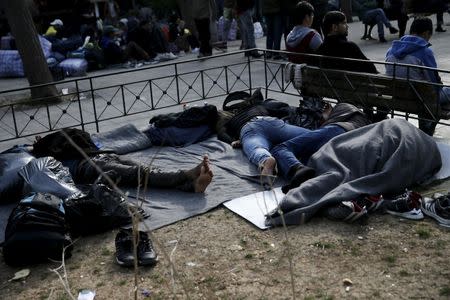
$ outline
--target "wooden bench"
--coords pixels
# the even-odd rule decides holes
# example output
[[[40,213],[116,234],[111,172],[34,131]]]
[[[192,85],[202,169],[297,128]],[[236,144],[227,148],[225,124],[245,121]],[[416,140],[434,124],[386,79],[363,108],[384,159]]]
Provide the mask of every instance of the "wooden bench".
[[[302,96],[319,97],[334,99],[338,102],[344,102],[351,103],[359,107],[364,108],[372,109],[376,106],[377,111],[386,112],[392,114],[397,114],[401,112],[407,113],[406,118],[411,114],[417,115],[419,119],[431,120],[437,122],[441,119],[450,119],[450,110],[443,110],[439,104],[439,95],[436,88],[436,84],[423,81],[411,80],[390,77],[385,75],[353,72],[339,70],[323,69],[311,66],[304,66],[301,70],[301,86],[296,86],[300,91]]]

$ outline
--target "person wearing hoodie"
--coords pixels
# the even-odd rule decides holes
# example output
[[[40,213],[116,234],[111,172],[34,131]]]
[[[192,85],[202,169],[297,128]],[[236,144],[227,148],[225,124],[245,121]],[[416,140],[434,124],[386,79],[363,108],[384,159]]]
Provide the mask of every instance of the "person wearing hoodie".
[[[433,24],[431,19],[426,17],[418,17],[412,23],[410,29],[410,35],[405,35],[399,40],[394,41],[391,47],[387,52],[386,57],[386,62],[397,63],[422,66],[437,69],[437,64],[433,52],[430,48],[431,44],[429,42],[433,33]],[[432,70],[419,68],[395,66],[389,64],[385,66],[387,75],[410,79],[427,81],[438,84],[442,84],[441,78],[436,70]],[[439,100],[441,105],[450,105],[450,88],[438,86],[437,91],[439,94]],[[432,124],[428,121],[428,125],[418,126],[432,136],[436,124]]]
[[[302,1],[296,4],[294,15],[293,13],[295,25],[294,27],[287,37],[286,42],[286,48],[289,52],[302,53],[314,53],[319,48],[323,41],[321,35],[315,30],[311,28],[314,17],[314,7],[306,1]],[[306,61],[306,57],[299,55],[289,55],[289,61],[293,63],[303,63]]]

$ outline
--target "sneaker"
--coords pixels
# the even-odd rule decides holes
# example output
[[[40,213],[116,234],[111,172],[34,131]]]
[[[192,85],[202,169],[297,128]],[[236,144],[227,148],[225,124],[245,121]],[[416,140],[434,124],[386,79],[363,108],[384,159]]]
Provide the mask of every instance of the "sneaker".
[[[450,194],[444,195],[436,194],[434,199],[429,198],[425,198],[425,199],[421,201],[421,207],[424,214],[435,219],[441,226],[445,227],[450,228]]]
[[[121,229],[118,233],[115,238],[116,256],[116,261],[119,265],[127,267],[131,267],[134,265],[133,244],[133,237],[131,229]]]
[[[167,53],[158,53],[154,59],[155,60],[159,61],[163,61],[172,60],[177,58],[177,56],[170,52],[165,52]]]
[[[142,266],[152,266],[156,264],[158,259],[158,257],[154,249],[151,241],[148,236],[149,235],[145,232],[139,231],[139,239],[137,252],[138,260],[138,264]]]
[[[190,51],[194,54],[200,53],[199,52],[199,48],[198,47],[193,49]]]
[[[382,195],[374,195],[370,196],[366,196],[355,201],[357,202],[360,207],[367,208],[365,209],[369,212],[374,212],[382,208],[383,207],[384,199]]]
[[[438,32],[446,32],[446,28],[445,30],[442,26],[438,26],[435,31]]]
[[[326,208],[324,212],[325,216],[333,220],[341,220],[349,223],[353,223],[357,220],[367,216],[367,209],[358,205],[355,201],[343,201],[343,202]]]
[[[405,218],[405,219],[420,220],[424,218],[424,216],[420,207],[420,201],[422,197],[419,193],[412,191],[405,190],[407,191],[403,194],[398,196],[391,199],[387,198],[385,199],[384,206],[385,212],[389,213],[389,214]]]
[[[389,31],[391,34],[395,34],[399,32],[399,30],[397,28],[393,27],[389,27]]]

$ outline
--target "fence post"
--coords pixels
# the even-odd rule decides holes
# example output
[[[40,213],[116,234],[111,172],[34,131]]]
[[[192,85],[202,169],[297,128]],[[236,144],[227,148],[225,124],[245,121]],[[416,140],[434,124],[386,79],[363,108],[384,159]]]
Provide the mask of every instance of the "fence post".
[[[85,128],[84,123],[82,110],[80,97],[79,92],[78,80],[75,81],[77,97],[78,105],[79,109],[81,126],[83,131],[85,131]]]
[[[91,95],[93,107],[94,117],[94,119],[96,127],[96,132],[99,132],[99,127],[97,115],[95,101],[95,99],[93,87],[92,78],[89,78],[90,86]]]
[[[181,102],[179,89],[179,85],[178,72],[177,63],[174,64],[175,72],[175,78],[177,94],[177,101],[179,105]]]

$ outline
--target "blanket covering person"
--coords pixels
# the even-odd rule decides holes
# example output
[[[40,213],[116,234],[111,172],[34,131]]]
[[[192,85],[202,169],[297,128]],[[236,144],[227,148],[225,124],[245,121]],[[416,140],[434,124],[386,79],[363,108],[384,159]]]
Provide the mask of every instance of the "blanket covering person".
[[[361,195],[400,194],[406,188],[424,181],[438,171],[442,164],[440,153],[434,140],[404,119],[389,119],[351,131],[336,137],[326,144],[309,159],[308,166],[315,169],[317,176],[305,182],[297,188],[290,190],[281,201],[276,211],[269,214],[266,220],[267,224],[278,226],[282,224],[282,220],[279,214],[279,210],[283,211],[285,221],[287,225],[301,224],[305,223],[323,207],[354,199]]]

